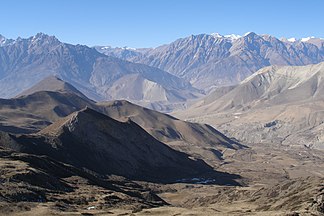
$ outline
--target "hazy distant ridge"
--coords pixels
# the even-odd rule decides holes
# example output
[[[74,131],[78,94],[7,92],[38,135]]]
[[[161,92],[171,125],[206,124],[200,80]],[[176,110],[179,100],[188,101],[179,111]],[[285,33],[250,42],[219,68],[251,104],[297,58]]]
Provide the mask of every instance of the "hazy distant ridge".
[[[261,68],[272,65],[304,65],[318,63],[324,60],[324,39],[310,37],[298,40],[286,39],[285,38],[279,39],[270,35],[260,35],[250,32],[243,36],[233,35],[223,36],[217,33],[213,34],[208,34],[192,35],[185,38],[181,38],[169,44],[163,45],[156,48],[146,49],[115,48],[107,47],[96,47],[97,50],[107,55],[112,56],[139,63],[142,63],[159,68],[186,79],[192,83],[194,87],[207,90],[215,86],[236,84]]]

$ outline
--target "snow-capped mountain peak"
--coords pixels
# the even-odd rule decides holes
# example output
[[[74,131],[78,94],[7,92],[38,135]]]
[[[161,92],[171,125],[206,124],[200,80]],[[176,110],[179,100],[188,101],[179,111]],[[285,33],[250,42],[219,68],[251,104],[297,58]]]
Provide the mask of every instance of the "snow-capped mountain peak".
[[[216,38],[223,38],[224,36],[218,33],[211,33],[212,36]]]

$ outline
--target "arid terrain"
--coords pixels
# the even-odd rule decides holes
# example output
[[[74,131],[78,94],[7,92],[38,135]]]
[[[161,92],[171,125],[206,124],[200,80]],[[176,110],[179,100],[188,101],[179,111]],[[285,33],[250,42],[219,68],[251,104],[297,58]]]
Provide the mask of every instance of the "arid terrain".
[[[319,216],[324,215],[324,86],[323,39],[313,38],[291,41],[250,32],[243,36],[194,35],[157,48],[132,50],[127,48],[91,47],[63,43],[53,36],[41,33],[26,39],[8,40],[0,36],[0,87],[1,91],[0,108],[0,215],[26,216],[43,215],[125,215],[140,216],[163,215],[167,216],[222,215],[274,215],[293,216],[304,215]]]
[[[2,201],[1,210],[3,214],[20,215],[33,215],[37,214],[48,215],[180,215],[322,215],[324,208],[324,166],[323,161],[324,153],[307,149],[291,148],[262,144],[262,146],[251,146],[251,148],[225,153],[225,162],[216,169],[240,174],[243,178],[239,180],[242,186],[222,186],[205,183],[206,179],[197,179],[195,183],[183,183],[159,184],[143,182],[129,183],[124,179],[115,177],[113,184],[127,190],[139,190],[144,192],[132,194],[144,194],[144,198],[130,197],[120,192],[112,191],[101,185],[89,184],[89,180],[81,176],[65,176],[64,182],[69,186],[74,188],[70,191],[65,191],[57,195],[51,195],[48,201],[26,202],[22,201],[9,205]],[[2,171],[15,168],[15,172],[22,172],[27,176],[32,170],[26,171],[26,162],[21,162],[18,154],[15,161],[1,160]],[[8,190],[18,186],[6,182],[1,191]],[[159,200],[151,194],[155,194],[166,202]],[[149,192],[145,192],[142,188],[149,188]],[[6,175],[13,175],[8,170]],[[110,200],[106,197],[115,197]],[[24,194],[25,190],[19,193]]]
[[[59,79],[50,78],[56,85],[51,87],[51,91],[44,91],[42,82],[18,98],[2,100],[0,112],[4,132],[0,133],[0,163],[1,169],[0,214],[7,215],[324,215],[324,151],[307,146],[271,142],[253,143],[242,142],[226,136],[209,125],[182,121],[171,116],[141,107],[125,101],[117,101],[97,103],[88,99],[73,87]],[[208,118],[206,122],[211,121],[217,118]],[[250,130],[251,137],[256,131]],[[218,121],[227,120],[219,117]]]

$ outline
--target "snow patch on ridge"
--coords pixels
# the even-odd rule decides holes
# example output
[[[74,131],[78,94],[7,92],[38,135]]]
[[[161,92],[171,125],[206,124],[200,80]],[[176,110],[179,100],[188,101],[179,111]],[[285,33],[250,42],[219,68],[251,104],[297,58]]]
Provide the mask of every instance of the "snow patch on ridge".
[[[309,36],[311,37],[302,38],[301,41],[304,42],[309,41],[311,39],[316,38],[313,36]]]
[[[136,48],[129,47],[125,46],[126,47],[122,47],[122,49],[127,50],[136,50]]]
[[[109,46],[104,46],[106,47],[102,47],[99,49],[104,50],[111,49],[111,47]]]
[[[211,37],[212,36],[215,38],[224,38],[232,40],[236,40],[242,37],[242,36],[234,34],[224,35],[222,35],[218,33],[211,33]]]
[[[234,34],[229,34],[231,35],[226,35],[223,37],[228,38],[229,38],[233,40],[236,40],[242,37],[242,36]]]
[[[218,33],[211,33],[212,36],[216,38],[223,38],[224,36]]]
[[[307,42],[312,39],[317,39],[315,38],[317,37],[311,36],[303,38],[300,39],[297,39],[293,37],[288,39],[284,38],[279,39],[284,42],[288,42],[292,43],[297,42]],[[318,39],[323,40],[323,38],[317,38]]]
[[[291,38],[287,39],[287,41],[292,42],[296,42],[297,41],[296,38],[292,37],[294,38]]]
[[[248,32],[246,33],[242,36],[246,36],[250,34],[251,33],[253,32]]]

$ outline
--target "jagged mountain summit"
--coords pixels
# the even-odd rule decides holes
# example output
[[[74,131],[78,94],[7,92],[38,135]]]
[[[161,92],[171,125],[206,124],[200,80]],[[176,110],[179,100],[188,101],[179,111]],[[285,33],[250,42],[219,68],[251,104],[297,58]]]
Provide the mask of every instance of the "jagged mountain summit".
[[[229,35],[223,36],[217,33],[209,34],[192,35],[188,37],[179,39],[171,43],[154,48],[148,49],[128,49],[96,47],[97,50],[109,56],[113,56],[134,62],[141,63],[156,67],[169,72],[190,81],[193,86],[200,89],[209,90],[214,87],[232,85],[238,83],[261,68],[272,65],[303,65],[319,63],[324,60],[324,54],[323,39],[317,38],[306,38],[299,40],[295,40],[279,39],[270,35],[260,35],[250,32],[242,36],[234,35]]]
[[[5,37],[0,34],[0,47],[3,46],[7,45],[13,42],[15,40],[5,38]]]
[[[15,96],[40,81],[49,76],[56,76],[72,84],[85,95],[95,100],[110,99],[127,99],[136,102],[141,102],[149,104],[150,102],[161,103],[173,102],[171,103],[183,102],[191,98],[195,98],[202,93],[188,83],[177,77],[159,69],[141,64],[133,63],[113,57],[109,57],[98,52],[94,49],[81,45],[74,45],[63,43],[53,36],[50,36],[40,33],[32,37],[25,39],[20,38],[9,43],[4,43],[0,48],[0,97],[6,98]]]

